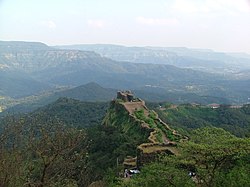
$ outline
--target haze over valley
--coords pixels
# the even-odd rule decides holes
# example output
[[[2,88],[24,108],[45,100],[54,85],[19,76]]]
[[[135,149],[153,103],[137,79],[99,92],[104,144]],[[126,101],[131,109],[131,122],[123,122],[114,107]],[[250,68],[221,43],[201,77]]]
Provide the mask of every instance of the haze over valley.
[[[184,1],[182,0],[147,2],[141,0],[122,3],[112,0],[104,2],[98,1],[78,1],[71,3],[56,0],[52,2],[45,0],[46,2],[21,2],[10,3],[4,0],[0,4],[1,27],[0,48],[0,82],[1,110],[20,104],[28,100],[39,100],[57,92],[91,83],[96,83],[102,87],[118,90],[130,89],[142,93],[146,100],[167,100],[178,103],[185,103],[192,102],[206,104],[212,103],[237,104],[249,103],[250,56],[249,27],[250,9],[248,0],[231,1],[227,0],[198,2],[193,0]],[[152,97],[147,97],[149,92]]]
[[[93,82],[98,84],[104,88],[111,88],[114,90],[123,90],[127,89],[134,90],[140,96],[145,96],[145,100],[158,101],[168,100],[177,103],[185,103],[192,102],[204,104],[214,103],[229,104],[244,104],[249,102],[250,92],[249,69],[250,71],[250,57],[248,58],[247,54],[238,54],[220,53],[209,50],[181,48],[139,47],[130,47],[111,45],[84,45],[62,46],[50,47],[45,44],[36,42],[10,42],[0,41],[1,69],[0,79],[1,85],[0,91],[1,95],[1,108],[4,109],[17,104],[23,103],[26,99],[30,102],[35,98],[42,98],[47,95],[54,92],[58,92]],[[39,97],[29,97],[33,95],[42,95]],[[102,99],[107,99],[104,93]]]

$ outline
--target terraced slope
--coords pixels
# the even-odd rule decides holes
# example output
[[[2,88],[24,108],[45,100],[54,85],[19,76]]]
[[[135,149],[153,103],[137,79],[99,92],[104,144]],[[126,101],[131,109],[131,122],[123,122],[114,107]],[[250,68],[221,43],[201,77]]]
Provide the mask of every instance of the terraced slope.
[[[154,111],[150,111],[145,105],[144,101],[138,101],[136,102],[127,102],[121,103],[129,113],[135,120],[139,120],[142,126],[151,130],[150,134],[148,138],[149,142],[141,143],[137,148],[137,159],[136,157],[137,166],[141,167],[140,166],[154,158],[158,154],[163,152],[169,154],[178,154],[178,151],[176,147],[178,141],[182,141],[188,139],[179,134],[174,130],[170,128],[167,124],[162,121]],[[125,160],[125,165],[129,165],[129,159]],[[132,158],[132,162],[134,162],[133,160]]]
[[[108,125],[107,124],[111,122],[112,125],[118,125],[124,129],[124,133],[131,133],[131,135],[137,138],[143,136],[137,143],[136,152],[136,156],[134,157],[129,156],[124,160],[124,164],[127,168],[131,167],[135,167],[139,168],[145,163],[152,161],[152,159],[155,159],[158,154],[162,153],[175,155],[178,154],[178,150],[176,147],[178,142],[187,140],[187,138],[179,134],[173,129],[172,129],[165,123],[161,120],[155,112],[147,108],[144,101],[140,99],[128,99],[123,95],[123,99],[119,99],[112,101],[111,107],[112,105],[118,113],[123,113],[123,119],[126,115],[128,120],[125,122],[121,120],[122,117],[118,118],[115,117],[116,114],[114,113],[107,115],[104,124]],[[125,92],[121,94],[129,93],[130,92]]]

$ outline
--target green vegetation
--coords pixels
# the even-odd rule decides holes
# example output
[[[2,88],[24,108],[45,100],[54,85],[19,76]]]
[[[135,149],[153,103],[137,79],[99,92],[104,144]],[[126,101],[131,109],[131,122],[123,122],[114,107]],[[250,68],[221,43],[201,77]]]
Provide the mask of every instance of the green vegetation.
[[[86,102],[90,102],[94,103],[101,102],[106,102],[108,103],[115,95],[115,91],[114,89],[104,88],[99,85],[95,83],[92,82],[87,84],[73,88],[69,89],[69,87],[65,86],[59,86],[54,90],[46,91],[42,93],[21,98],[19,98],[15,99],[6,97],[7,98],[1,99],[0,97],[0,105],[3,105],[5,109],[4,113],[20,113],[31,112],[38,109],[39,108],[54,102],[60,98],[65,98],[65,97],[74,99]]]
[[[171,141],[179,141],[180,139],[180,137],[173,135],[173,134],[172,130],[169,129],[158,121],[157,120],[156,114],[152,111],[150,111],[148,117],[145,116],[144,111],[143,109],[139,109],[134,112],[135,117],[146,122],[149,126],[149,127],[157,130],[156,138],[159,143],[163,143],[163,136],[165,136]]]
[[[163,143],[163,140],[162,137],[163,139],[162,135],[162,131],[158,130],[157,131],[156,138],[159,143]]]
[[[91,142],[89,146],[89,157],[88,170],[92,173],[91,180],[94,181],[102,179],[107,173],[117,173],[117,160],[118,162],[118,166],[122,166],[122,161],[123,163],[125,157],[130,156],[136,156],[136,152],[137,146],[142,143],[147,142],[150,131],[146,129],[141,127],[140,123],[131,118],[128,114],[124,107],[117,101],[113,101],[103,121],[103,125],[94,127],[87,130],[88,137],[88,141]]]
[[[203,106],[193,106],[189,104],[181,105],[174,108],[169,107],[164,110],[153,107],[157,112],[160,118],[164,121],[169,124],[173,127],[179,129],[184,129],[185,131],[189,131],[192,129],[209,126],[213,126],[222,128],[240,137],[246,137],[250,136],[250,109],[249,105],[245,105],[241,108],[230,108],[227,106],[221,106],[220,108],[214,109],[209,107]]]
[[[139,119],[144,120],[142,121],[146,120],[146,116],[144,114],[144,110],[142,109],[138,109],[140,110],[136,110],[134,113],[135,116]]]
[[[85,138],[86,136],[85,131],[67,127],[61,122],[52,119],[41,124],[37,124],[35,119],[29,120],[22,118],[16,119],[12,117],[8,117],[7,122],[7,126],[4,126],[0,135],[1,144],[0,149],[0,182],[1,186],[11,187],[14,186],[18,187],[25,186],[35,186],[39,187],[56,186],[77,186],[84,182],[86,173],[85,172],[87,149]]]
[[[248,186],[250,183],[249,175],[250,167],[249,161],[250,151],[250,139],[237,138],[224,130],[217,128],[205,128],[201,129],[198,129],[192,132],[191,141],[181,143],[180,146],[181,154],[177,156],[163,156],[158,162],[154,162],[142,168],[142,172],[128,181],[115,182],[114,186],[125,186],[130,187],[143,186],[147,187],[154,186],[199,186],[203,187],[222,186],[243,186]],[[195,173],[194,177],[192,178],[188,175],[190,172]]]
[[[108,108],[109,104],[108,102],[83,102],[78,100],[66,98],[60,98],[55,102],[37,110],[30,114],[32,118],[33,117],[36,118],[36,116],[39,116],[39,120],[42,121],[46,121],[49,119],[57,119],[66,124],[75,127],[84,128],[82,127],[87,127],[95,125],[100,124],[105,115]]]
[[[96,103],[82,102],[72,99],[62,98],[47,106],[27,115],[9,116],[0,121],[0,186],[10,187],[15,186],[50,187],[59,186],[66,187],[87,186],[95,181],[103,181],[108,186],[122,186],[133,187],[142,186],[149,187],[154,186],[158,187],[167,186],[198,186],[202,187],[223,186],[241,187],[249,186],[250,159],[250,138],[240,138],[220,128],[211,127],[215,121],[215,125],[221,121],[233,127],[237,124],[240,128],[248,130],[249,125],[247,121],[250,113],[250,106],[246,105],[239,109],[233,109],[226,107],[215,109],[200,106],[182,105],[178,107],[170,107],[157,111],[166,120],[170,120],[172,124],[184,129],[183,131],[189,134],[189,141],[178,142],[178,136],[174,135],[171,130],[164,127],[157,119],[157,115],[153,112],[146,113],[142,110],[136,110],[135,115],[138,120],[129,115],[121,102],[117,101],[112,101],[109,108],[107,103]],[[143,166],[140,173],[127,180],[123,180],[123,161],[128,155],[133,160],[137,153],[137,146],[149,142],[148,138],[153,129],[143,128],[140,120],[144,121],[157,130],[156,138],[161,144],[165,137],[178,143],[177,147],[170,147],[179,153],[174,156],[159,155],[159,158]],[[197,120],[196,126],[190,127],[181,121],[189,117]],[[150,147],[144,151],[148,153],[156,150],[167,148],[158,146]],[[189,172],[195,173],[195,177],[189,177]],[[201,120],[204,127],[199,129]]]
[[[162,132],[163,132],[170,141],[179,141],[180,139],[180,137],[174,136],[172,131],[168,129],[164,126],[158,122],[157,123],[158,125],[157,126],[161,131]]]

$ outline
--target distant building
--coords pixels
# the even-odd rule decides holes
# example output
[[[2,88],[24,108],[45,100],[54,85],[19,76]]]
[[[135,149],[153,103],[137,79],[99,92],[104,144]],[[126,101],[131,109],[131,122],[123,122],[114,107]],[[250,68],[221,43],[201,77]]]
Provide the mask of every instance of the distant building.
[[[243,107],[243,105],[232,105],[228,108],[238,109]]]
[[[221,107],[220,106],[220,104],[213,103],[208,105],[207,106],[214,109]]]

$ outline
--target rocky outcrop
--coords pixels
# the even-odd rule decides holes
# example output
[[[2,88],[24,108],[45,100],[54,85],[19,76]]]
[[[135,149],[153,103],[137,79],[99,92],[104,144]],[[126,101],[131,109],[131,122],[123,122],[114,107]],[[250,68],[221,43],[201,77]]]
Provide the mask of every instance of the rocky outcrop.
[[[124,101],[125,102],[132,102],[134,98],[134,97],[131,91],[118,91],[117,94],[117,99],[120,99]]]

